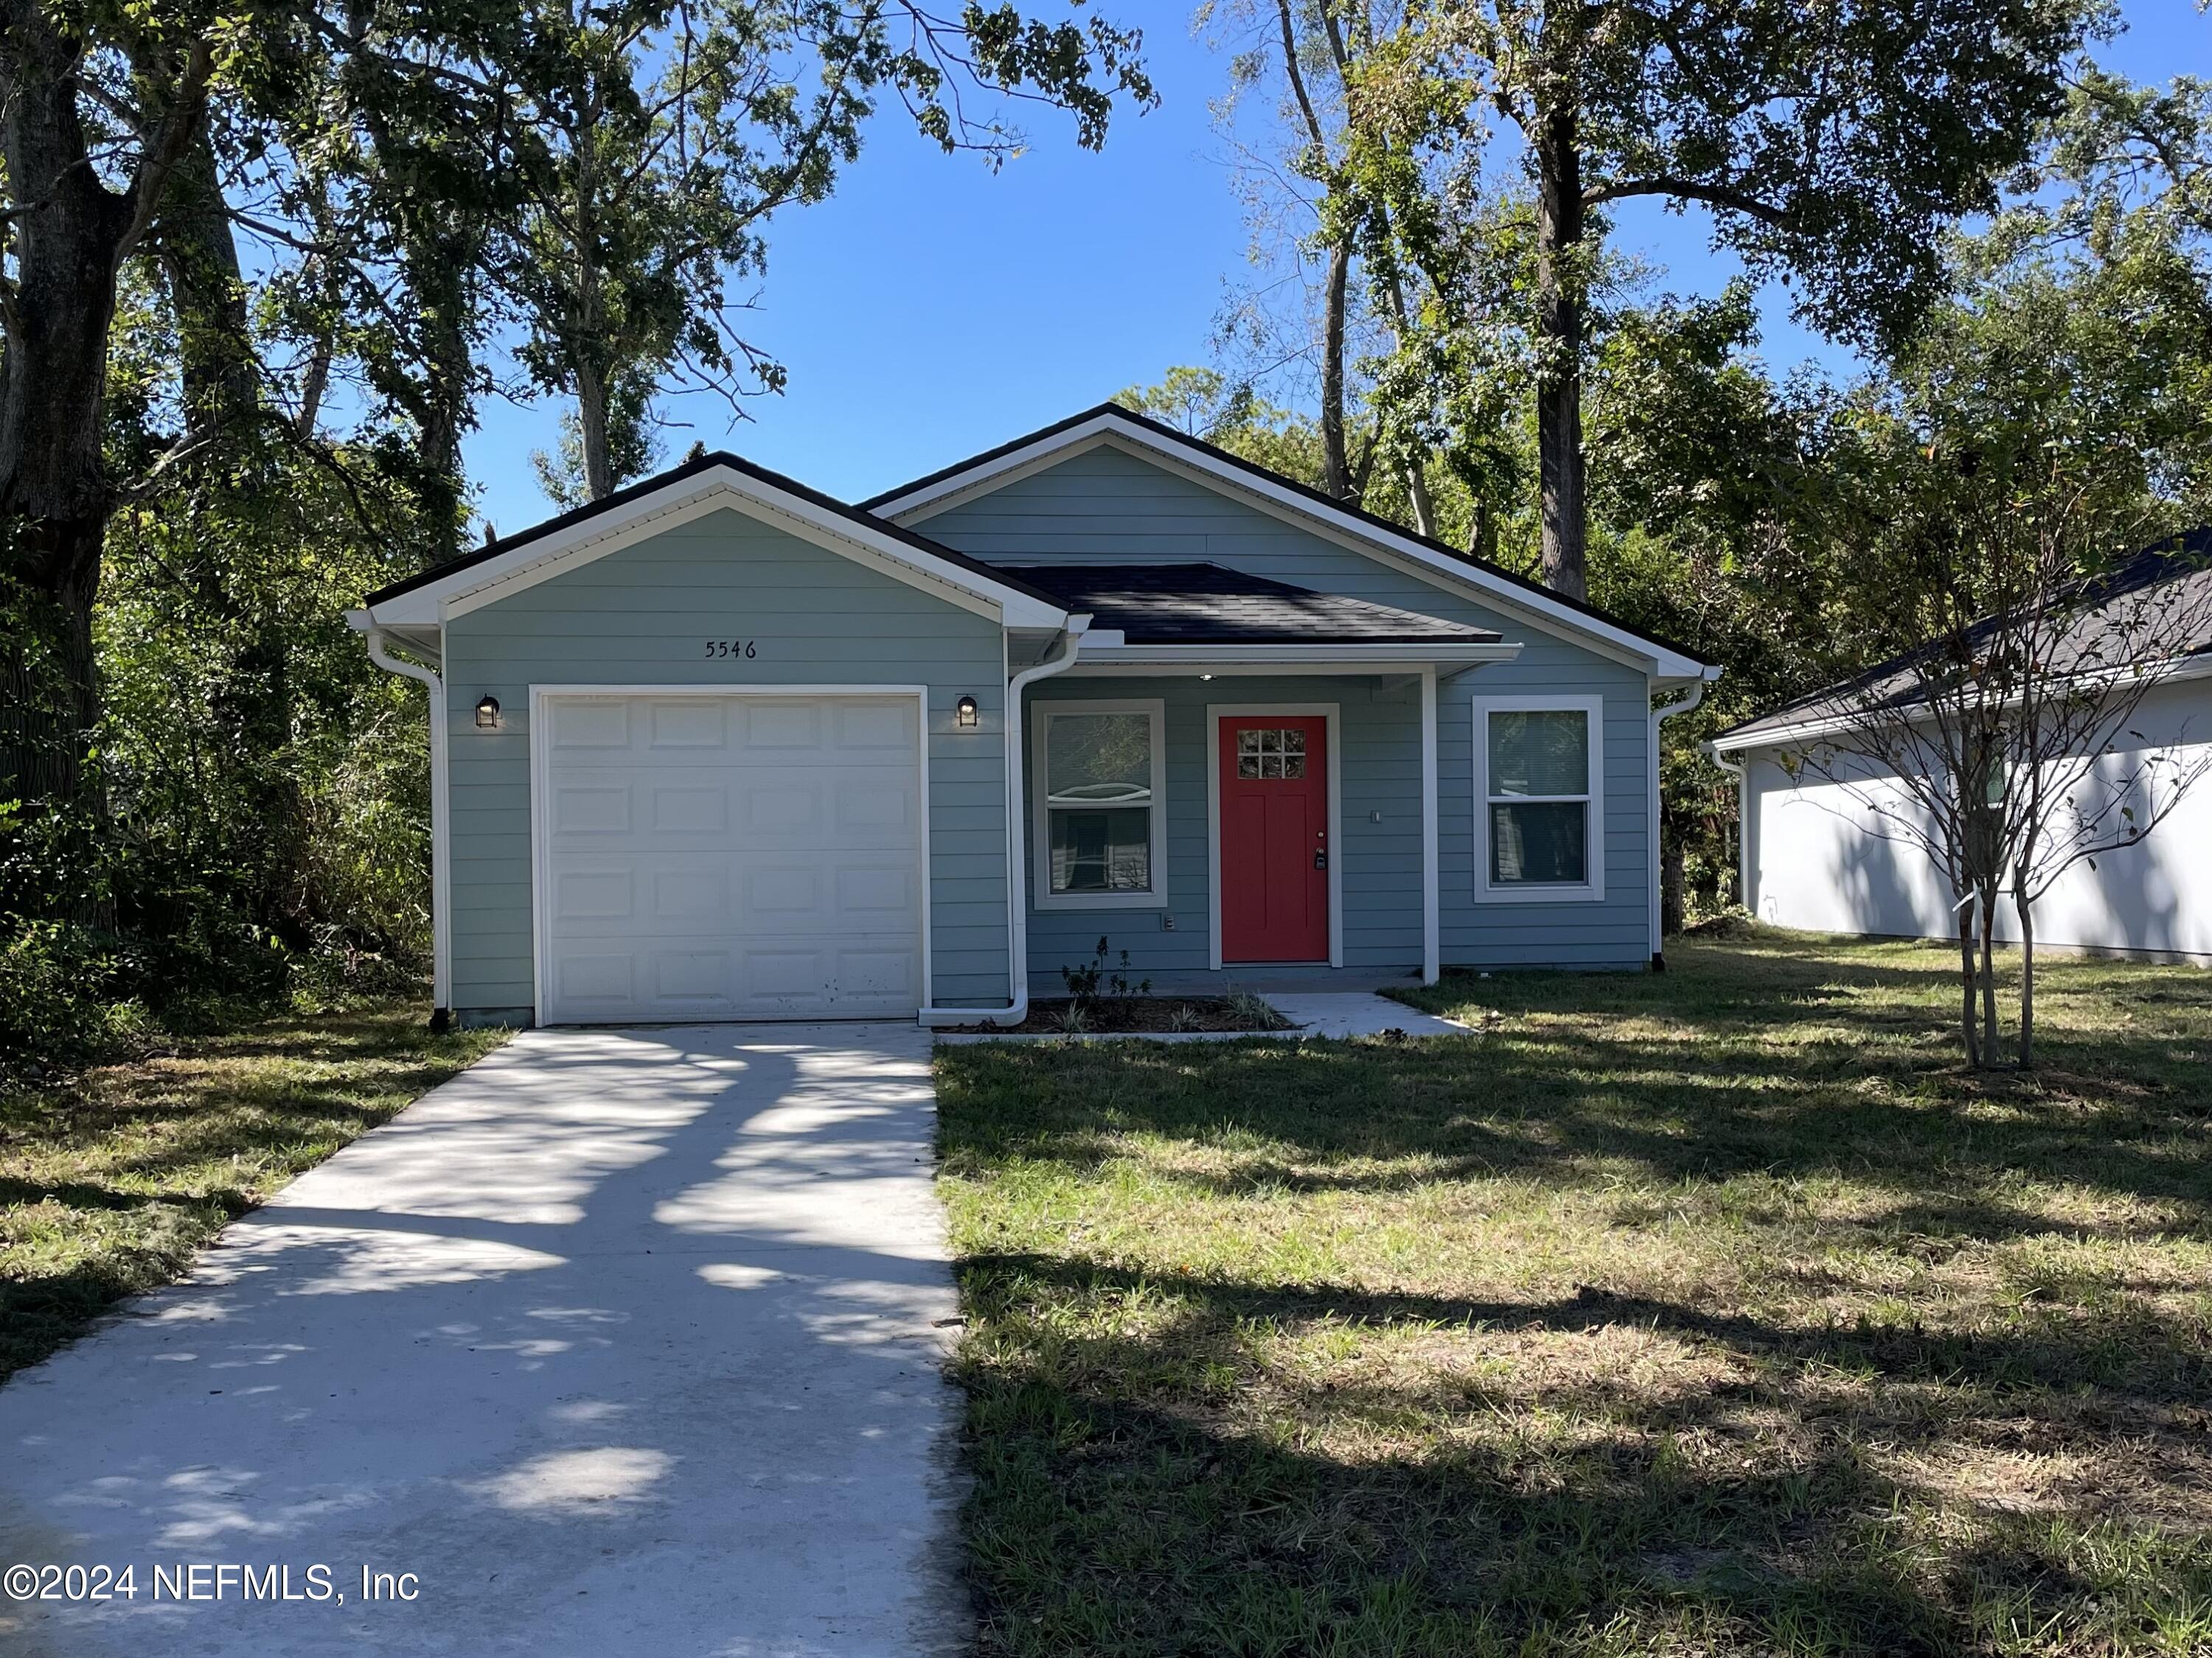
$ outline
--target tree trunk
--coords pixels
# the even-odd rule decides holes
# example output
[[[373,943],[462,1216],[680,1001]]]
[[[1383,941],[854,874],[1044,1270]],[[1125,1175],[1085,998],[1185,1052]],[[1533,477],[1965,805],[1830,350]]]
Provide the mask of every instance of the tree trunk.
[[[1345,394],[1346,319],[1350,260],[1350,251],[1341,244],[1330,247],[1327,269],[1321,389],[1321,423],[1324,452],[1324,486],[1328,494],[1340,500],[1352,500],[1353,493],[1346,444]]]
[[[1437,527],[1433,505],[1423,471],[1417,464],[1406,468],[1409,502],[1418,533],[1432,540],[1437,537]]]
[[[1961,957],[1961,988],[1960,1029],[1966,1060],[1969,1068],[1978,1068],[1981,1065],[1977,1009],[1978,974],[1974,944],[1973,907],[1961,894],[1954,909]]]
[[[1577,111],[1562,102],[1545,112],[1534,137],[1539,179],[1537,243],[1538,329],[1543,353],[1537,393],[1540,487],[1541,555],[1544,581],[1553,590],[1577,599],[1586,598],[1584,472],[1581,407],[1583,308],[1581,260],[1584,222]]]
[[[1662,838],[1662,936],[1675,935],[1682,932],[1685,919],[1685,855],[1679,841],[1669,842]]]
[[[179,327],[179,362],[188,441],[203,442],[243,428],[256,411],[258,391],[245,285],[211,142],[204,135],[175,168],[153,236]]]
[[[580,361],[574,369],[578,398],[578,415],[586,489],[589,498],[596,501],[610,494],[614,487],[608,451],[608,392],[606,381],[596,369]]]
[[[13,225],[15,288],[0,363],[0,556],[6,580],[0,670],[7,710],[0,718],[0,798],[64,809],[83,799],[87,756],[97,710],[91,627],[111,498],[101,461],[104,382],[119,253],[134,219],[131,199],[106,187],[90,160],[76,103],[79,43],[58,34],[47,9],[26,0],[0,5],[0,149],[10,198],[26,210]]]
[[[2031,901],[2027,894],[2025,881],[2016,877],[2015,904],[2020,926],[2021,975],[2018,1062],[2022,1072],[2034,1068],[2033,1029],[2034,1013],[2034,936]]]
[[[1994,938],[1996,891],[1993,885],[1983,889],[1978,905],[1980,910],[1979,949],[1983,1030],[1982,1046],[1984,1064],[1995,1065],[1999,1041],[1999,1030],[1994,969]]]

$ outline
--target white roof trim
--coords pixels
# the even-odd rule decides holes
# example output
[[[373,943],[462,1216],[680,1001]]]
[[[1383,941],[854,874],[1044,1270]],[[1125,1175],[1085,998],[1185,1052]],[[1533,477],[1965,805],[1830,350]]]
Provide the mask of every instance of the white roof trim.
[[[732,467],[718,465],[649,492],[618,510],[593,516],[371,606],[371,617],[380,627],[437,626],[715,510],[733,509],[1006,625],[1054,629],[1066,626],[1066,611],[1038,598],[844,516]]]
[[[1502,577],[1437,552],[1416,537],[1384,528],[1255,473],[1231,465],[1199,447],[1168,446],[1149,428],[1109,409],[994,459],[880,501],[871,510],[903,524],[915,524],[1105,442],[1131,451],[1225,493],[1231,493],[1370,556],[1382,554],[1448,587],[1476,590],[1489,604],[1512,611],[1543,629],[1643,668],[1662,680],[1702,680],[1718,677],[1711,666]]]

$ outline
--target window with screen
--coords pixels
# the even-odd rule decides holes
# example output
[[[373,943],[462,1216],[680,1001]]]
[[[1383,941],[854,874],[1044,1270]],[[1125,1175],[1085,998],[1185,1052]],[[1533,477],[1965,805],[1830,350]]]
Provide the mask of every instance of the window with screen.
[[[1601,823],[1598,810],[1598,713],[1594,706],[1547,708],[1515,705],[1480,708],[1477,739],[1481,745],[1483,883],[1492,894],[1589,893],[1595,888]]]

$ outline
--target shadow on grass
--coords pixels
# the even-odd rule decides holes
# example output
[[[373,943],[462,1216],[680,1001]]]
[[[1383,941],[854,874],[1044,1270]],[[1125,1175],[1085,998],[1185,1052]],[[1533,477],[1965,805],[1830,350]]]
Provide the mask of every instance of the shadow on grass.
[[[1983,1654],[2003,1628],[2041,1629],[2049,1652],[2180,1651],[2212,1595],[2212,1552],[2199,1532],[2025,1507],[1936,1513],[1902,1468],[1967,1444],[2033,1447],[2055,1438],[2187,1436],[2160,1406],[2208,1393],[2201,1333],[2142,1321],[2094,1336],[2075,1328],[1977,1339],[1895,1329],[1800,1331],[1673,1302],[1585,1292],[1547,1303],[1484,1303],[1342,1288],[1146,1276],[1080,1258],[974,1257],[961,1267],[972,1331],[959,1368],[970,1398],[970,1560],[989,1649],[1012,1652],[1481,1655],[1524,1652]],[[1595,1357],[1580,1370],[1532,1387],[1458,1371],[1338,1382],[1255,1352],[1255,1332],[1291,1343],[1318,1327],[1367,1338],[1390,1331],[1594,1336],[1622,1330],[1686,1337],[1750,1362],[1704,1384],[1661,1390]]]
[[[2044,978],[2045,1072],[2033,1078],[1964,1075],[1950,1056],[1950,969],[1940,951],[1762,943],[1688,950],[1665,977],[1519,976],[1443,985],[1422,1005],[1473,1017],[1482,1035],[1423,1042],[957,1049],[939,1056],[943,1151],[973,1239],[995,1215],[1024,1245],[971,1249],[962,1262],[974,1496],[968,1529],[987,1648],[1024,1654],[2082,1654],[2212,1652],[2212,1305],[2190,1276],[2212,1221],[2212,975],[2109,963],[2059,963]],[[1530,1230],[1494,1221],[1500,1249],[1562,1249],[1550,1224],[1690,1233],[1681,1261],[1757,1255],[1765,1303],[1699,1286],[1626,1295],[1593,1286],[1516,1302],[1176,1270],[1179,1247],[1112,1222],[1139,1200],[1185,1237],[1263,1228],[1270,1247],[1360,1225],[1360,1199],[1503,1178]],[[1880,1318],[1822,1322],[1832,1259],[1873,1254],[1896,1282],[1985,1243],[2127,1244],[2127,1257],[2038,1269],[2032,1253],[1977,1268],[1988,1318],[1892,1292]],[[2000,1274],[2036,1269],[2079,1275],[2094,1292],[2042,1298]],[[1061,1230],[1074,1217],[1106,1221],[1129,1253],[1107,1260]],[[1828,1182],[1850,1199],[1802,1208],[1770,1182]]]
[[[1981,1182],[2044,1178],[2164,1204],[2182,1227],[2212,1224],[2212,974],[2071,962],[2051,971],[2046,1003],[2062,1003],[2077,979],[2094,987],[2104,1029],[2074,1027],[2055,1009],[2045,1023],[2045,1069],[2033,1076],[1964,1074],[1949,1055],[1942,973],[1812,963],[1781,950],[1717,970],[1626,979],[1532,974],[1480,983],[1499,1023],[1479,1035],[1395,1043],[1268,1041],[1182,1048],[1137,1044],[1101,1054],[1052,1045],[962,1049],[939,1062],[970,1103],[947,1155],[985,1162],[1010,1154],[1094,1169],[1131,1133],[1191,1141],[1225,1153],[1218,1169],[1171,1175],[1211,1191],[1386,1191],[1480,1175],[1575,1183],[1603,1164],[1663,1181],[1706,1181],[1752,1172],[1790,1176],[1838,1170],[1889,1189],[1944,1230],[1996,1237],[2042,1226],[1972,1188]],[[1857,1004],[1852,985],[1933,982],[1915,1002]],[[2157,1016],[2136,1017],[2114,999],[2160,971],[2179,981],[2136,1000]],[[1467,1011],[1466,1002],[1440,993],[1437,1005]]]
[[[172,1050],[134,1063],[108,1066],[44,1090],[0,1097],[0,1377],[47,1356],[125,1296],[173,1279],[212,1234],[301,1169],[383,1121],[482,1054],[493,1040],[477,1035],[433,1037],[423,1029],[421,1011],[404,1005],[307,1020],[286,1017],[227,1034],[180,1037]]]

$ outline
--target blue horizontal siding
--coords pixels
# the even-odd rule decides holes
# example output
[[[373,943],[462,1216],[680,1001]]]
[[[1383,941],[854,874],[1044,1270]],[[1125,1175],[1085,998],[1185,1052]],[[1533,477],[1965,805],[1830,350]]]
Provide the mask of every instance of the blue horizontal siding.
[[[1103,445],[915,522],[921,532],[975,556],[1030,562],[1107,562],[1165,559],[1204,560],[1265,577],[1494,629],[1522,646],[1519,658],[1444,679],[1438,693],[1440,947],[1445,964],[1622,966],[1650,960],[1649,682],[1643,671],[1534,626],[1527,617],[1340,544],[1127,452]],[[1476,901],[1478,853],[1472,704],[1476,696],[1547,695],[1604,697],[1605,896],[1601,902],[1494,904]],[[1393,682],[1318,676],[1297,682],[1282,701],[1343,701],[1347,724],[1344,775],[1346,965],[1419,965],[1419,726],[1414,690],[1380,691]],[[1206,963],[1206,940],[1187,918],[1206,915],[1202,737],[1176,728],[1175,702],[1170,702],[1170,879],[1177,931],[1143,939],[1146,957],[1178,969]],[[1032,981],[1040,985],[1088,924],[1057,911],[1032,918]],[[1031,694],[1099,696],[1195,695],[1189,681],[1161,681],[1140,693],[1133,681],[1060,679]],[[1353,736],[1352,709],[1392,695],[1404,699],[1413,722],[1385,725],[1378,714]],[[1216,679],[1200,701],[1261,701],[1255,680]],[[1384,809],[1385,826],[1352,843],[1370,810]],[[1411,956],[1404,954],[1407,880],[1414,895]],[[1086,913],[1133,927],[1130,911]]]
[[[453,864],[453,999],[458,1010],[513,1009],[532,1000],[529,696],[532,685],[920,684],[928,688],[933,991],[938,1000],[955,1005],[1004,1003],[1009,987],[1006,927],[1002,635],[996,622],[734,511],[721,511],[666,531],[470,613],[447,625]],[[752,639],[753,659],[706,658],[704,640]],[[977,698],[981,720],[975,732],[954,730],[954,705],[963,694]],[[501,702],[501,728],[477,731],[472,708],[488,693]]]

